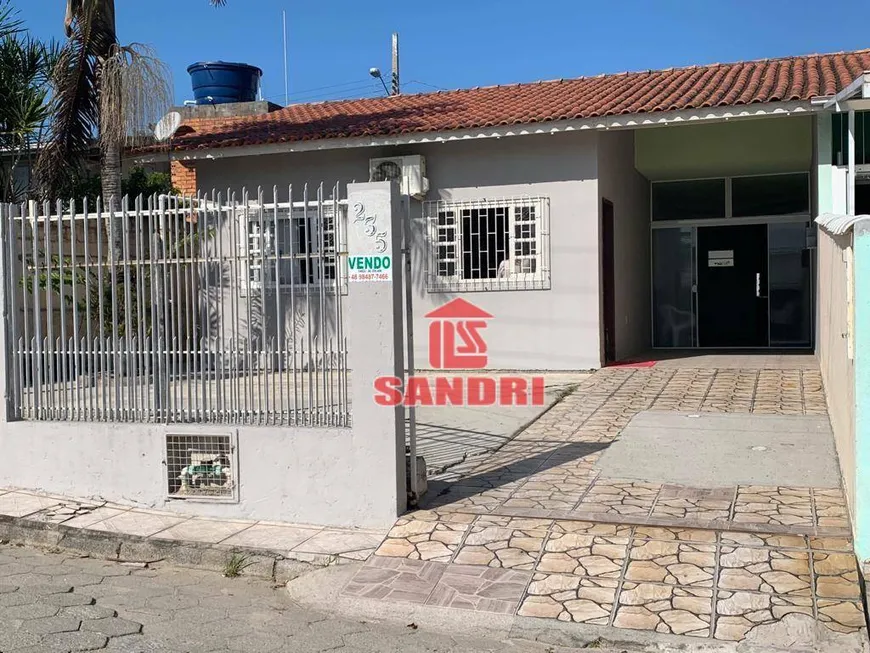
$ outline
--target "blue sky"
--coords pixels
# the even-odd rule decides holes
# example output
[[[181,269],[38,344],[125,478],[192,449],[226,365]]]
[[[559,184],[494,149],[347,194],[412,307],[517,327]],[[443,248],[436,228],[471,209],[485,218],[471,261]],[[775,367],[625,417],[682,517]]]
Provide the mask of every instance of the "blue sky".
[[[823,4],[807,0],[614,0],[594,3],[583,0],[434,0],[427,2],[336,0],[229,0],[229,7],[213,10],[205,0],[116,0],[121,41],[152,44],[173,70],[177,102],[191,97],[186,67],[195,61],[220,59],[255,64],[264,69],[264,95],[281,104],[284,98],[281,11],[287,10],[291,102],[382,95],[384,89],[367,75],[371,65],[390,71],[390,32],[399,31],[401,38],[403,91],[411,92],[570,77],[615,72],[870,47],[870,40],[861,18],[866,15],[866,0],[830,0]],[[61,37],[65,0],[12,0],[29,28],[39,37]]]

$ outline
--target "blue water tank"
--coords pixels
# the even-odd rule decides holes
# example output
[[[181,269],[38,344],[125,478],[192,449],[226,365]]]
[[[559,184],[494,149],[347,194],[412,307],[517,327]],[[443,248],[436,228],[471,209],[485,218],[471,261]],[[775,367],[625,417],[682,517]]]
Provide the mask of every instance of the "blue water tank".
[[[262,75],[262,69],[245,64],[217,61],[215,62],[200,62],[190,65],[187,70],[191,77],[192,86],[195,100],[198,105],[231,103],[236,102],[251,102],[256,100]]]

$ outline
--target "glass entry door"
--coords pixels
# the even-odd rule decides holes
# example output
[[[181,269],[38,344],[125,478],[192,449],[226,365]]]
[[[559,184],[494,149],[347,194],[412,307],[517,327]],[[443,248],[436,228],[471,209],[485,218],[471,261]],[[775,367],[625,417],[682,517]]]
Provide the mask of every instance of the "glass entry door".
[[[768,225],[769,257],[770,339],[771,347],[810,347],[812,343],[812,302],[813,290],[812,251],[806,247],[808,223],[773,223]]]
[[[659,348],[755,348],[759,347],[804,348],[812,346],[813,279],[811,250],[807,246],[810,223],[801,221],[709,226],[664,226],[652,229],[653,267],[652,273],[653,345]]]
[[[653,251],[653,303],[654,347],[688,348],[697,346],[695,311],[695,227],[676,227],[652,229]]]

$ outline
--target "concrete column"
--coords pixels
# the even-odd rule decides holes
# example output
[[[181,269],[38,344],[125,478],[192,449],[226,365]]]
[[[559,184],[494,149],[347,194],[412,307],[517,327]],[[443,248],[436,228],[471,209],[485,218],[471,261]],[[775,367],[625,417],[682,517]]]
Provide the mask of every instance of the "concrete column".
[[[387,522],[406,509],[405,464],[405,431],[404,408],[379,406],[374,401],[374,379],[382,375],[404,378],[401,231],[401,208],[397,184],[389,182],[352,184],[348,186],[348,291],[345,327],[347,331],[351,385],[353,447],[360,453],[356,464],[369,466],[371,484],[378,486],[377,496],[385,498],[372,509]]]
[[[822,112],[815,117],[815,146],[813,154],[814,173],[812,177],[814,184],[812,209],[816,215],[834,212],[832,178],[833,173],[832,156],[832,113]],[[814,316],[814,334],[815,350],[817,354],[824,354],[821,344],[821,294],[818,290],[819,286],[820,272],[818,268],[818,248],[813,254],[816,260],[814,286],[815,290]],[[812,228],[817,228],[813,223]]]
[[[864,219],[855,224],[853,229],[854,291],[854,322],[855,408],[855,500],[853,519],[856,555],[861,563],[870,564],[870,220]]]
[[[10,351],[13,343],[20,334],[22,313],[26,308],[21,305],[21,295],[23,267],[20,257],[20,235],[12,226],[11,218],[20,216],[19,206],[12,204],[0,204],[0,312],[2,316],[0,323],[0,424],[8,421],[13,408],[15,382],[17,374],[13,357]]]
[[[832,169],[832,113],[822,113],[816,116],[816,146],[814,151],[815,175],[815,198],[816,202],[815,209],[817,214],[833,212]]]
[[[11,324],[11,315],[9,301],[11,267],[10,252],[10,245],[12,240],[9,227],[9,217],[11,213],[11,206],[4,204],[0,204],[0,313],[3,317],[0,321],[0,424],[8,422],[11,397],[9,392],[9,388],[12,371],[10,363],[9,345],[12,341]]]

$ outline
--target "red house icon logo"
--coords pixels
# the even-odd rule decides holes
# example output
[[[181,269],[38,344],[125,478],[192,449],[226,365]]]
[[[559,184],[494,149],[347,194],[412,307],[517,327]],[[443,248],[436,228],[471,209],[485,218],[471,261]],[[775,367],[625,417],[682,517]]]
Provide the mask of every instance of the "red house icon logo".
[[[432,320],[429,329],[429,361],[432,369],[481,369],[486,367],[488,360],[486,343],[479,332],[487,326],[487,320],[492,319],[492,315],[464,299],[457,298],[426,314],[425,317]]]

